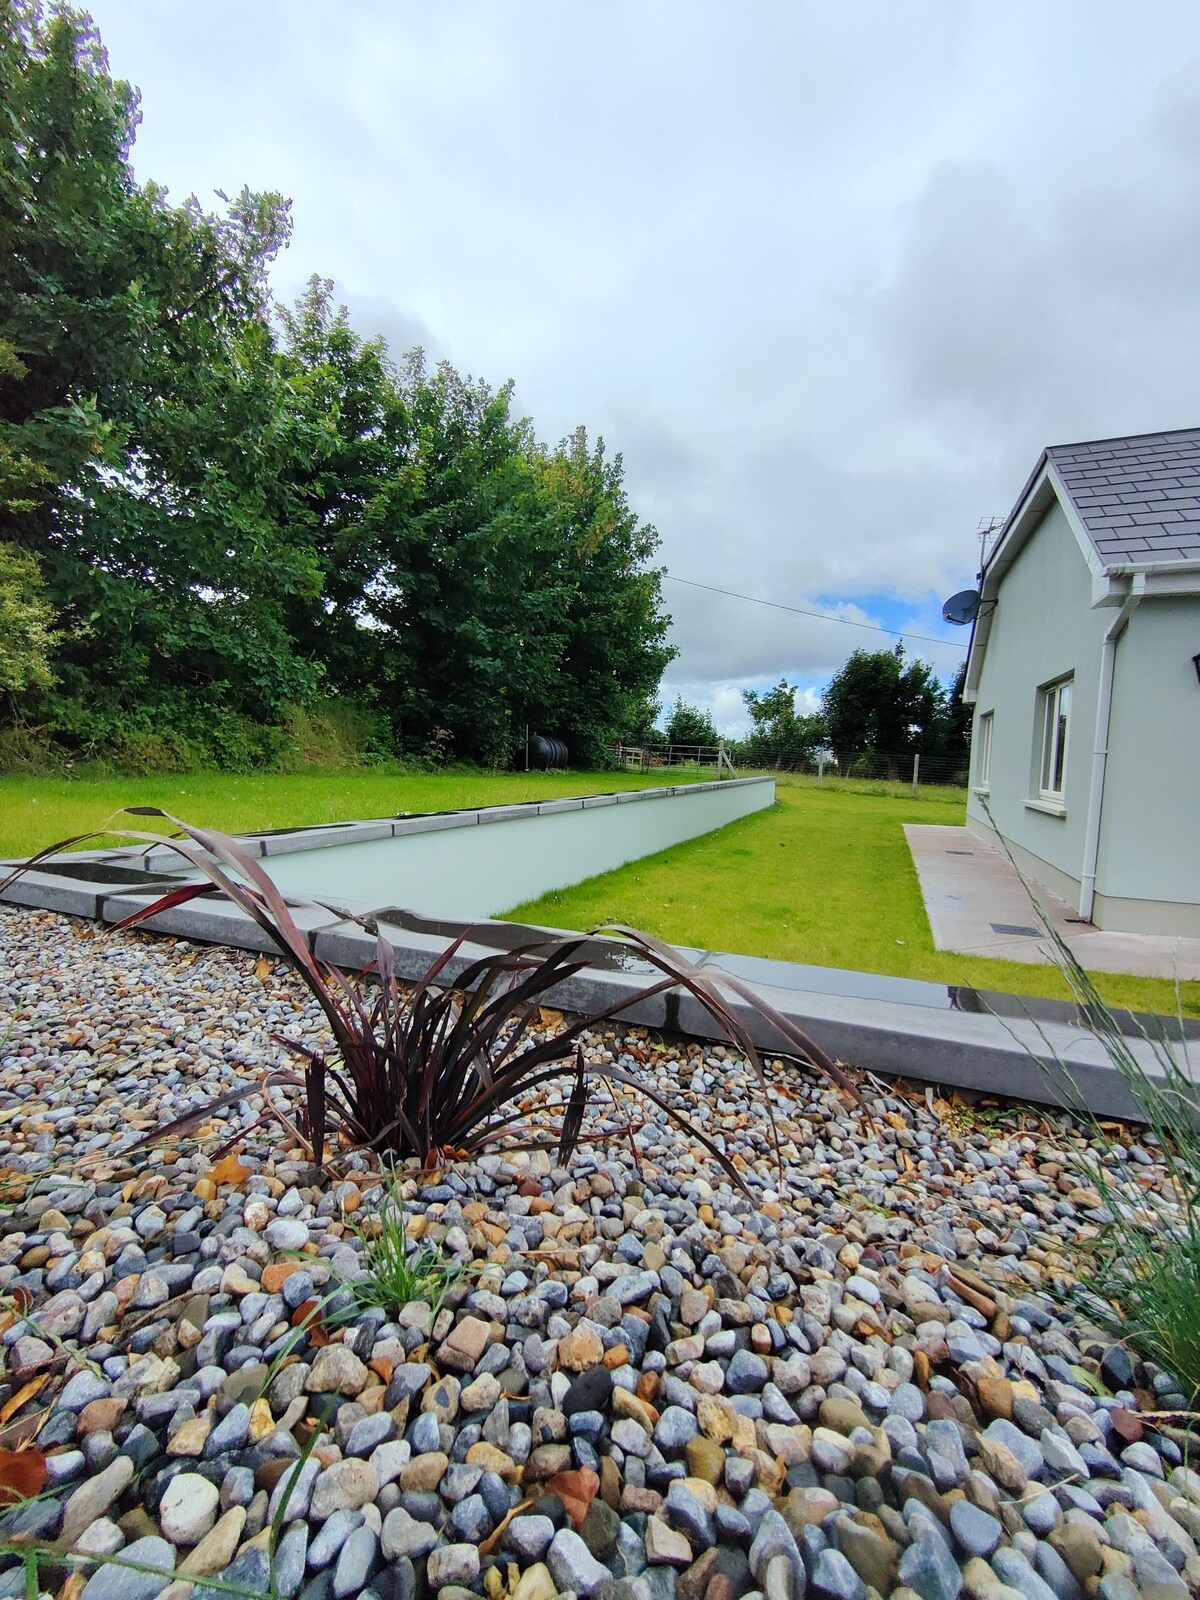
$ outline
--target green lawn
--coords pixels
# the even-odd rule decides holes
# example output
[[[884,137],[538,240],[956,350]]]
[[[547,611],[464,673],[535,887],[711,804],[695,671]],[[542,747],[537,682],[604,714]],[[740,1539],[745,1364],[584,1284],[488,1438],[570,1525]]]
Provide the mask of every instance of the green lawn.
[[[935,952],[902,826],[905,821],[960,824],[966,807],[962,792],[924,788],[915,799],[906,786],[784,777],[778,780],[779,805],[708,836],[518,907],[510,917],[584,929],[606,920],[627,921],[680,944],[1023,993],[1065,995],[1063,983],[1050,968]],[[508,774],[461,770],[422,776],[376,769],[292,774],[197,774],[119,778],[0,777],[0,858],[27,855],[56,839],[119,823],[119,809],[129,804],[155,804],[191,822],[241,831],[554,797],[710,776],[660,771],[643,773]],[[1175,1011],[1173,985],[1163,980],[1099,976],[1097,982],[1110,1002],[1148,1010]],[[1200,1016],[1200,982],[1183,985],[1185,1010]]]
[[[121,808],[131,805],[155,805],[189,822],[234,832],[387,816],[402,812],[427,812],[693,781],[698,774],[678,771],[529,774],[455,770],[434,774],[408,774],[376,769],[332,772],[230,774],[217,772],[99,779],[0,776],[0,859],[26,856],[59,839],[118,824]],[[141,819],[140,825],[153,830],[155,819]]]
[[[963,792],[925,788],[916,799],[900,785],[834,784],[782,777],[777,784],[778,805],[714,833],[512,909],[511,918],[584,929],[608,920],[634,924],[671,941],[689,946],[1027,994],[1066,996],[1066,986],[1053,968],[938,952],[934,949],[916,874],[902,829],[903,822],[960,825],[966,816]],[[1110,1004],[1175,1013],[1174,985],[1169,981],[1097,974],[1096,982]],[[1182,985],[1185,1011],[1200,1016],[1200,982]]]

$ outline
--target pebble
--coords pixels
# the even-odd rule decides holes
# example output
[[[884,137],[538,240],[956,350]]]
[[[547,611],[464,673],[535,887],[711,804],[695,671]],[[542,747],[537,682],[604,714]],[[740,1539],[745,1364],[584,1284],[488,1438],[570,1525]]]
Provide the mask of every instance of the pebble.
[[[184,1472],[172,1479],[159,1505],[158,1517],[163,1534],[175,1545],[191,1546],[197,1544],[215,1524],[220,1492],[215,1484],[198,1474]]]
[[[1182,1600],[1200,1575],[1200,1484],[1169,1437],[1109,1413],[1106,1390],[1134,1411],[1142,1393],[1167,1406],[1179,1386],[1042,1292],[1093,1228],[1097,1203],[1073,1173],[1085,1136],[1047,1113],[1048,1133],[932,1116],[923,1099],[867,1082],[872,1124],[815,1078],[767,1063],[788,1173],[780,1189],[752,1075],[734,1050],[607,1028],[582,1036],[585,1055],[636,1074],[649,1052],[666,1098],[723,1132],[753,1191],[748,1202],[690,1139],[651,1109],[632,1132],[598,1100],[568,1173],[545,1151],[495,1149],[473,1162],[448,1161],[433,1182],[400,1172],[413,1240],[475,1264],[443,1301],[358,1312],[343,1291],[324,1335],[296,1341],[291,1315],[362,1269],[355,1224],[379,1205],[375,1159],[343,1151],[336,1181],[314,1170],[276,1127],[263,1133],[262,1066],[280,1060],[277,1032],[323,1047],[324,1019],[281,966],[259,979],[252,956],[136,934],[95,940],[87,923],[0,907],[0,1001],[19,1019],[0,1049],[0,1165],[25,1188],[0,1231],[0,1293],[16,1284],[32,1294],[31,1322],[0,1336],[2,1371],[51,1371],[61,1337],[95,1364],[52,1376],[45,1395],[52,1496],[6,1519],[97,1553],[159,1546],[167,1555],[147,1594],[197,1577],[275,1586],[282,1600],[416,1600],[418,1579],[445,1600],[485,1590],[489,1600],[744,1600],[875,1600]],[[204,1137],[132,1161],[123,1154],[147,1126],[217,1096],[230,1097]],[[552,1490],[557,1472],[600,1487],[577,1528]],[[1163,1165],[1129,1133],[1133,1181],[1167,1192]],[[477,1549],[524,1496],[536,1502],[508,1523],[486,1572]],[[215,1181],[212,1148],[237,1148],[238,1182]],[[263,1545],[293,1479],[272,1576]],[[322,1431],[309,1461],[295,1463],[314,1423]]]
[[[120,1566],[116,1562],[96,1568],[82,1589],[82,1600],[155,1600],[170,1584],[175,1565],[175,1552],[164,1539],[151,1535],[139,1538],[124,1547],[119,1556]],[[157,1569],[157,1573],[132,1571],[125,1563]]]

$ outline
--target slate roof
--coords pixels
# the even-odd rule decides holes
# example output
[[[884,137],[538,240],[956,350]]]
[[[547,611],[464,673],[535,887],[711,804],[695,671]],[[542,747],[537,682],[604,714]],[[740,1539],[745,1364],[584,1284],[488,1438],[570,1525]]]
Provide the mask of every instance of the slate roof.
[[[1200,560],[1200,427],[1181,430],[1047,447],[1045,457],[1054,465],[1104,565]]]

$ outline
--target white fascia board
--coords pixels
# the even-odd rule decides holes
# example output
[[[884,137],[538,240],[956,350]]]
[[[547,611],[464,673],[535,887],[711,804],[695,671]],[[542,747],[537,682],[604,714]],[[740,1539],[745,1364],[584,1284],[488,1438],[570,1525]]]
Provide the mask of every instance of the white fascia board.
[[[1005,530],[990,554],[983,571],[980,608],[972,641],[963,693],[964,703],[974,704],[977,698],[984,656],[990,632],[990,616],[1004,577],[1026,541],[1055,501],[1061,507],[1092,577],[1094,605],[1118,604],[1126,591],[1124,585],[1117,599],[1110,598],[1106,570],[1053,462],[1047,458],[1030,481],[1006,522]]]
[[[1069,492],[1052,460],[1048,460],[1042,476],[1046,478],[1052,487],[1075,537],[1094,580],[1105,571],[1104,563],[1081,519]]]
[[[1144,577],[1144,593],[1146,597],[1163,597],[1200,595],[1200,568],[1182,571],[1182,567],[1174,570],[1163,568],[1152,568],[1138,575]]]

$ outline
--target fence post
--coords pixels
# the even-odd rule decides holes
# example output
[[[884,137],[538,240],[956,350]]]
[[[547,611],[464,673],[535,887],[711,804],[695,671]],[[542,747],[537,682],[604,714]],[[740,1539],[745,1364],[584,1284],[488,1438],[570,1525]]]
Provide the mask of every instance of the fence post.
[[[825,766],[825,758],[823,755],[818,757],[818,786],[823,786],[823,781]]]
[[[919,776],[920,757],[919,753],[915,753],[913,765],[912,788],[913,797],[917,798],[918,794]]]

